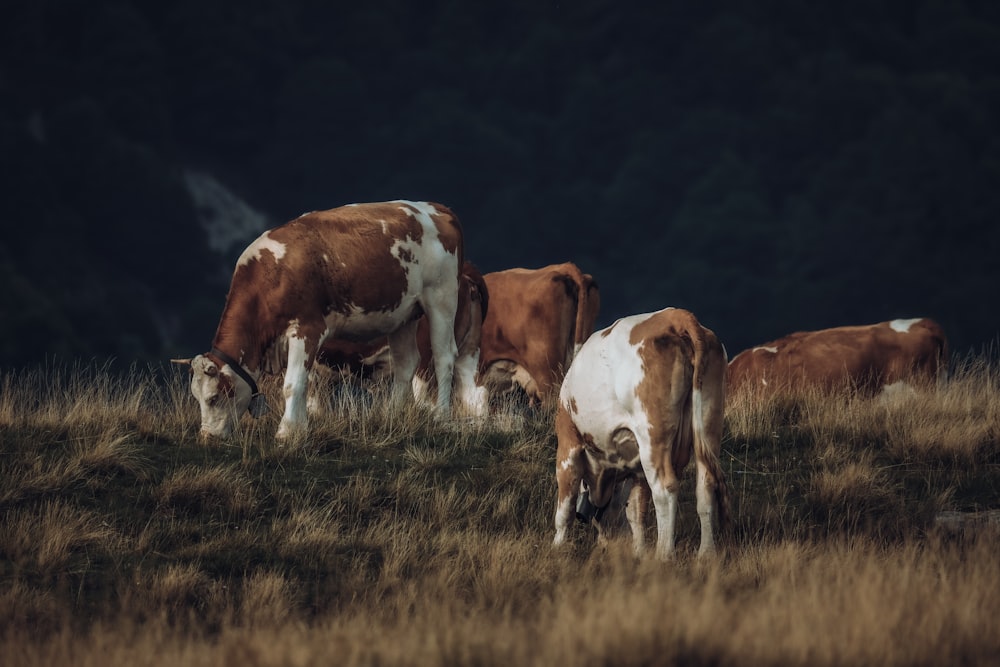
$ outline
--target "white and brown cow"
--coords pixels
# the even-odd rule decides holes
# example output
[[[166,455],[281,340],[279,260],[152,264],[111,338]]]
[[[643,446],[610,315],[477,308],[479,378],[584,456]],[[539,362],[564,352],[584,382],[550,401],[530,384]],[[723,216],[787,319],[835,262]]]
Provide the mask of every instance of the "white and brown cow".
[[[184,362],[191,364],[191,389],[201,408],[202,436],[227,436],[244,410],[259,414],[262,403],[256,384],[262,373],[280,373],[282,358],[287,358],[283,386],[285,408],[276,437],[286,438],[305,430],[307,423],[306,399],[308,374],[325,339],[332,337],[364,342],[387,334],[393,363],[393,382],[396,396],[411,393],[411,381],[419,361],[416,339],[417,320],[423,312],[427,315],[436,376],[444,379],[436,404],[441,415],[449,415],[451,383],[456,351],[453,327],[457,304],[459,267],[463,264],[463,232],[458,218],[441,204],[402,201],[356,204],[305,215],[266,232],[249,245],[238,260],[225,305],[210,351]]]
[[[897,387],[902,383],[909,385],[925,385],[935,380],[947,361],[947,341],[941,326],[929,318],[900,319],[864,326],[850,326],[796,333],[746,350],[735,356],[729,364],[730,396],[747,395],[758,397],[805,390],[858,392],[863,395],[874,395],[884,388]]]
[[[729,511],[728,487],[719,459],[723,426],[726,361],[724,348],[713,332],[703,326],[686,310],[668,308],[657,312],[627,317],[592,335],[578,352],[561,385],[555,421],[557,438],[556,475],[558,494],[555,517],[555,546],[564,543],[574,512],[587,523],[608,505],[616,485],[634,478],[627,511],[637,555],[645,551],[644,516],[651,495],[658,529],[656,557],[667,560],[673,550],[680,475],[693,454],[697,465],[696,494],[701,527],[700,555],[715,552],[714,528],[726,522]]]
[[[480,382],[495,392],[509,391],[519,385],[534,404],[554,397],[558,384],[577,351],[593,330],[600,306],[599,287],[591,275],[583,273],[575,264],[567,262],[536,269],[515,268],[486,274],[484,278],[490,295],[490,309],[483,324],[479,372]]]
[[[482,325],[489,308],[488,290],[482,275],[473,263],[465,261],[460,276],[457,311],[454,322],[454,334],[457,350],[454,372],[453,391],[459,404],[468,415],[483,416],[487,407],[487,390],[477,384],[477,378]],[[387,338],[383,337],[369,342],[358,342],[339,339],[328,339],[323,344],[318,358],[323,365],[364,381],[378,382],[393,371]],[[434,371],[429,322],[426,316],[420,318],[417,329],[417,340],[420,359],[413,381],[414,393],[419,400],[427,401],[436,391],[436,377]]]

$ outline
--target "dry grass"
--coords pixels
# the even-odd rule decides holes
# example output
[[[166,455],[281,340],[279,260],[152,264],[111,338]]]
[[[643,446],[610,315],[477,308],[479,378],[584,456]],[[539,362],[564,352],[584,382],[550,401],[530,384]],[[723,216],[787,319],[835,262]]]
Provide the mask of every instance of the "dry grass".
[[[74,555],[91,548],[116,548],[117,535],[98,514],[78,507],[61,500],[47,500],[30,509],[15,509],[4,513],[4,520],[0,530],[0,553],[13,562],[21,564],[25,569],[42,578],[57,577],[79,566]]]
[[[683,477],[677,555],[669,564],[633,559],[627,538],[596,548],[593,532],[578,525],[567,549],[551,550],[555,443],[549,410],[526,411],[509,404],[487,420],[442,424],[417,406],[391,406],[381,394],[327,387],[328,409],[314,417],[309,435],[291,447],[272,440],[280,410],[280,386],[266,385],[273,412],[262,420],[244,419],[234,438],[207,446],[197,443],[197,412],[182,375],[133,372],[121,378],[99,368],[5,376],[0,383],[0,653],[8,664],[246,665],[387,664],[647,664],[834,665],[991,664],[1000,647],[994,626],[1000,595],[995,573],[1000,531],[988,521],[946,532],[934,524],[939,512],[995,509],[1000,503],[1000,398],[995,370],[983,360],[971,360],[934,390],[869,401],[806,395],[733,405],[728,412],[723,460],[735,498],[735,522],[716,560],[694,559],[698,536],[690,469]]]

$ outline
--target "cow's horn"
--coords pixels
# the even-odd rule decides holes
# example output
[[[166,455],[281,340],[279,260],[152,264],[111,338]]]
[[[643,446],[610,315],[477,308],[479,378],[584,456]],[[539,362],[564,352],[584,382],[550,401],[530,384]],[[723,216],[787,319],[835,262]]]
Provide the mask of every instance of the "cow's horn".
[[[171,363],[179,365],[185,365],[190,366],[193,358],[187,358],[185,359],[170,359]]]

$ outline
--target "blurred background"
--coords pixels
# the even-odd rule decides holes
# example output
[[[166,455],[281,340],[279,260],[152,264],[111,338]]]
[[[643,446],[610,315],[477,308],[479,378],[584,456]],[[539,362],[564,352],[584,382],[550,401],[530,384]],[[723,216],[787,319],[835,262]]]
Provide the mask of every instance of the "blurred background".
[[[263,230],[314,209],[395,198],[434,200],[450,206],[465,224],[467,256],[485,271],[572,261],[599,280],[602,296],[601,327],[621,316],[671,305],[689,308],[735,352],[797,330],[929,315],[945,326],[955,352],[991,349],[1000,329],[994,298],[1000,275],[1000,4],[989,0],[886,0],[711,2],[372,0],[361,3],[318,0],[242,1],[37,0],[3,5],[0,37],[0,369],[67,360],[155,363],[209,349],[234,265],[243,247]]]

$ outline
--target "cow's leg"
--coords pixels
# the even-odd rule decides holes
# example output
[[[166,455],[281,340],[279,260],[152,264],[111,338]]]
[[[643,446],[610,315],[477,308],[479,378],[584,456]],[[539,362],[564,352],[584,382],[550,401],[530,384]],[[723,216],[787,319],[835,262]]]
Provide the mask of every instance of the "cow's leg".
[[[391,359],[393,384],[392,393],[393,401],[400,404],[413,395],[413,379],[419,363],[419,351],[416,338],[417,320],[407,323],[388,336],[388,340]]]
[[[621,479],[623,472],[611,470],[609,474],[614,481],[613,491],[607,504],[600,511],[599,517],[593,522],[598,530],[598,544],[603,545],[622,536],[631,523],[629,501],[635,482],[631,475],[625,474],[625,478]]]
[[[642,556],[645,551],[645,518],[650,498],[650,489],[645,480],[640,476],[633,483],[628,499],[626,510],[626,515],[632,531],[634,549],[636,556]]]
[[[674,477],[668,481],[658,478],[649,484],[656,515],[658,532],[656,550],[656,557],[661,560],[668,560],[672,554],[674,547],[675,526],[678,503],[678,480]]]
[[[656,557],[661,560],[668,560],[672,554],[674,547],[675,524],[678,504],[679,482],[674,471],[670,455],[671,448],[659,443],[644,446],[640,440],[640,457],[654,507],[657,521],[657,532]]]
[[[577,431],[564,407],[560,404],[557,409],[555,428],[558,441],[556,463],[557,499],[555,517],[555,528],[554,547],[565,543],[567,532],[575,514],[575,505],[583,477],[582,459],[584,450]]]
[[[486,388],[476,384],[476,374],[479,362],[479,354],[477,349],[475,354],[461,354],[456,361],[454,371],[457,391],[461,402],[468,414],[478,417],[485,415],[488,405],[488,397]]]
[[[334,382],[334,370],[327,365],[314,363],[309,374],[307,396],[307,414],[312,417],[328,413],[331,400],[330,390]]]
[[[430,403],[432,390],[431,383],[421,372],[415,372],[412,381],[412,386],[413,396],[418,405],[426,405]]]
[[[299,435],[307,429],[308,418],[307,413],[307,401],[308,379],[311,364],[307,350],[308,338],[297,333],[290,333],[287,338],[288,344],[287,366],[283,383],[283,394],[285,401],[285,409],[277,431],[276,437],[283,440]]]
[[[486,386],[480,386],[477,381],[481,350],[483,312],[482,299],[477,286],[473,286],[468,276],[463,274],[460,284],[459,299],[455,322],[455,334],[457,353],[454,371],[455,378],[454,387],[465,413],[470,416],[481,417],[487,415],[489,396]]]
[[[692,394],[692,417],[695,457],[697,471],[696,488],[697,508],[702,529],[698,556],[710,555],[715,552],[714,532],[720,522],[720,513],[726,513],[727,495],[725,476],[719,461],[724,419],[724,396],[723,389],[725,362],[724,358],[710,361],[710,368],[715,378],[713,382],[705,382],[706,391],[695,389]],[[717,391],[711,391],[711,387],[717,387]]]
[[[709,555],[715,553],[714,528],[717,522],[717,512],[715,494],[716,483],[709,469],[699,457],[696,461],[697,473],[696,487],[697,509],[699,515],[701,531],[700,547],[698,552],[699,556]]]
[[[428,320],[433,364],[437,381],[437,412],[444,417],[450,416],[452,385],[457,348],[454,333],[454,325],[457,308],[457,282],[453,283],[447,280],[447,285],[426,289],[423,305]]]
[[[521,365],[516,365],[513,374],[513,382],[520,386],[528,397],[530,406],[535,407],[541,404],[543,395],[542,390],[539,385],[535,380],[531,372]],[[545,385],[545,391],[550,391],[550,385]],[[541,371],[538,376],[541,377],[545,371]]]

